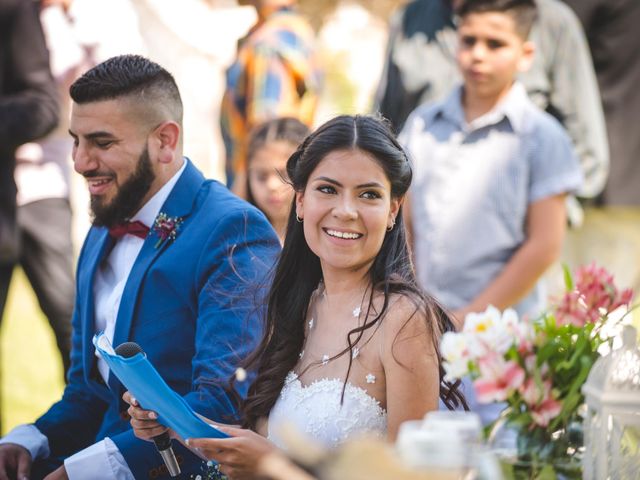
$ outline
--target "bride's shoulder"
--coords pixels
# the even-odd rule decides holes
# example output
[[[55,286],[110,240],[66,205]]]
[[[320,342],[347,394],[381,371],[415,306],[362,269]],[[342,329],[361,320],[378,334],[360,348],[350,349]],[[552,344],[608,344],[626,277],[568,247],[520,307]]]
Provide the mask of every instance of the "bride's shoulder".
[[[433,329],[431,316],[429,307],[424,298],[407,293],[395,293],[390,296],[388,306],[382,322],[384,343],[389,347],[399,342],[403,343],[405,346],[414,345],[418,348],[423,348],[426,343],[431,343]]]
[[[381,361],[385,376],[386,402],[389,419],[388,425],[390,438],[394,438],[401,421],[423,417],[426,411],[436,409],[438,402],[439,366],[436,346],[437,338],[434,333],[430,319],[432,315],[430,305],[421,297],[416,298],[409,295],[395,295],[390,306],[388,317],[383,320],[384,330]]]

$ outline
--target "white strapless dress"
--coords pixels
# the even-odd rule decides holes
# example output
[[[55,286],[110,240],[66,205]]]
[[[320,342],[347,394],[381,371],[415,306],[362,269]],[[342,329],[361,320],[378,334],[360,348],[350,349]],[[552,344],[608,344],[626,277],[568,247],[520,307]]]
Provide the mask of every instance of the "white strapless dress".
[[[268,427],[268,439],[279,447],[287,449],[278,435],[280,425],[288,424],[293,426],[313,440],[326,447],[333,448],[354,435],[366,433],[381,437],[386,436],[387,426],[387,414],[378,401],[361,388],[347,382],[343,404],[340,403],[343,383],[340,379],[319,379],[305,387],[293,371],[286,376],[285,384],[276,403],[269,414]]]

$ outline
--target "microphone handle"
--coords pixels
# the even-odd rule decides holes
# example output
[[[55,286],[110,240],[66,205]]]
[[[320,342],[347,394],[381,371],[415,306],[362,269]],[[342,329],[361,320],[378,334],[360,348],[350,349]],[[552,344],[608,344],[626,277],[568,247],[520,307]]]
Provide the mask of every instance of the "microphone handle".
[[[181,472],[176,458],[171,445],[171,439],[168,432],[165,432],[152,438],[153,441],[164,462],[171,477],[177,477]]]

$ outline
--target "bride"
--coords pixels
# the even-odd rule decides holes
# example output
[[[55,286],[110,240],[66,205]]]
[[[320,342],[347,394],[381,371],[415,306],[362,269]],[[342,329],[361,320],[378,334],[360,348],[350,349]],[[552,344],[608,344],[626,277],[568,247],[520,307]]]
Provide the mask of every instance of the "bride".
[[[433,299],[425,296],[417,285],[408,250],[402,215],[402,203],[412,178],[410,163],[385,122],[370,116],[341,116],[330,120],[305,139],[288,161],[287,172],[296,194],[289,218],[286,237],[269,294],[264,338],[246,366],[258,372],[241,407],[245,429],[225,426],[219,427],[232,437],[224,439],[189,439],[188,444],[219,463],[221,472],[232,478],[253,478],[260,457],[278,447],[284,448],[279,432],[284,424],[290,423],[316,441],[332,448],[355,433],[369,432],[394,441],[402,421],[422,418],[427,411],[438,409],[438,397],[451,408],[463,401],[455,386],[444,381],[437,345],[443,332],[454,328],[450,320]],[[137,436],[147,440],[167,430],[155,421],[155,413],[142,409],[126,392],[131,423]]]

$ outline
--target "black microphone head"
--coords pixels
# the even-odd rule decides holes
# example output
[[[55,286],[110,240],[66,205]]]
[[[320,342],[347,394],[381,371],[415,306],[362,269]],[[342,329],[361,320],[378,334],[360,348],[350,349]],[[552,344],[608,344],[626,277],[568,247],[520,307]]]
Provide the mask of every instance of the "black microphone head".
[[[139,353],[145,353],[142,349],[137,343],[133,342],[126,342],[121,344],[115,348],[115,353],[125,358],[129,358],[134,356]]]

